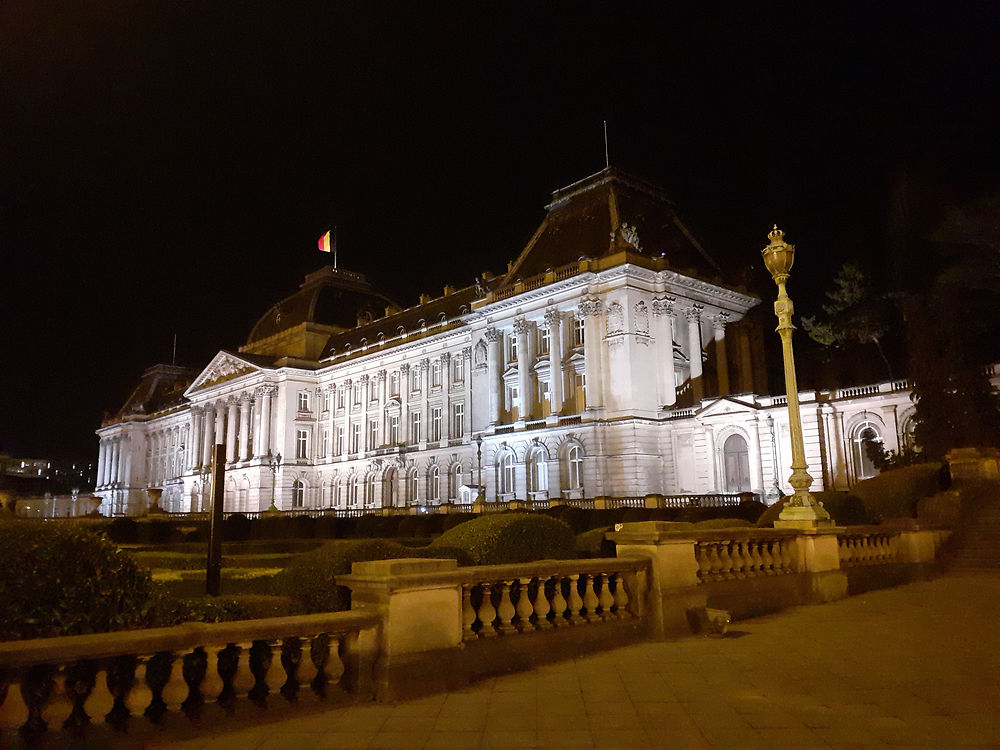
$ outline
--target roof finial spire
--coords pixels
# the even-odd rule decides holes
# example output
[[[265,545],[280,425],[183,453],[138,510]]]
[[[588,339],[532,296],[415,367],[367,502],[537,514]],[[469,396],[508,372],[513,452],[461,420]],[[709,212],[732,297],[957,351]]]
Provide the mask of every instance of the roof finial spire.
[[[610,165],[609,160],[608,139],[607,128],[607,123],[606,118],[603,122],[604,134],[605,157],[606,163],[606,168],[609,168]]]

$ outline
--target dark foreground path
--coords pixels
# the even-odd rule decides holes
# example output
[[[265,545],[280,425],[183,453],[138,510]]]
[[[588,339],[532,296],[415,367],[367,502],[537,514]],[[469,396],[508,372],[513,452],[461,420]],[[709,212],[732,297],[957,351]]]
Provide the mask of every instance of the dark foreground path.
[[[1000,574],[962,574],[863,595],[826,605],[802,607],[779,614],[738,623],[726,639],[695,637],[664,643],[647,643],[482,682],[462,691],[393,704],[367,704],[324,711],[277,722],[246,716],[246,724],[219,732],[207,728],[194,740],[163,735],[146,746],[169,748],[307,749],[312,748],[570,748],[787,747],[1000,747]]]

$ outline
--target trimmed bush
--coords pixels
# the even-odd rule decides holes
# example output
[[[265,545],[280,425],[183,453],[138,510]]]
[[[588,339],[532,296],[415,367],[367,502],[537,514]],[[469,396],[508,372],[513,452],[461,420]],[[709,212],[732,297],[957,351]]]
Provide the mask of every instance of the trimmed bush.
[[[134,519],[127,517],[114,518],[106,528],[105,532],[110,540],[116,544],[134,544],[138,542],[139,538],[138,524]]]
[[[445,532],[430,545],[453,547],[465,550],[478,565],[486,565],[527,562],[542,559],[573,559],[575,555],[575,539],[572,528],[563,522],[543,514],[515,513],[499,513],[482,516]]]
[[[390,538],[398,535],[397,531],[400,523],[406,517],[398,516],[365,515],[357,519],[354,530],[354,535],[359,538]]]
[[[145,625],[150,618],[149,608],[152,586],[149,573],[138,566],[132,558],[104,537],[68,523],[45,523],[20,520],[0,521],[0,546],[8,562],[0,571],[0,640],[8,640],[113,631]]]
[[[223,541],[231,542],[242,541],[246,541],[250,539],[251,531],[251,521],[247,516],[241,513],[235,513],[225,518],[222,525],[222,535]]]
[[[442,527],[442,533],[447,531],[466,522],[473,520],[479,516],[471,513],[465,513],[449,514],[442,516],[443,520]]]
[[[941,482],[941,465],[936,463],[924,463],[887,471],[869,479],[859,482],[852,491],[863,503],[872,522],[878,523],[891,518],[916,516],[918,501],[922,498],[932,496],[945,487]]]
[[[614,557],[615,544],[605,539],[605,534],[612,530],[612,526],[592,529],[577,535],[575,539],[575,547],[578,558]]]
[[[571,527],[575,533],[581,533],[590,529],[591,526],[589,522],[591,515],[594,511],[590,511],[567,505],[558,505],[549,508],[543,511],[544,514],[552,518],[562,521]]]

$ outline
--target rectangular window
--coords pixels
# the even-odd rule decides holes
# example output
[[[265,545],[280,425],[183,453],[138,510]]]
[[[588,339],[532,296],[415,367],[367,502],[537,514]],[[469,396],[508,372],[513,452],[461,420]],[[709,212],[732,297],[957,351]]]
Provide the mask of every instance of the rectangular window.
[[[353,384],[353,396],[352,403],[356,405],[360,405],[361,401],[362,389],[362,384],[359,382]]]
[[[420,442],[421,415],[420,412],[412,412],[410,415],[410,443],[416,443]]]
[[[326,390],[323,395],[323,411],[328,412],[331,408],[332,395],[330,391]]]
[[[431,415],[430,434],[429,439],[433,441],[438,441],[441,439],[442,427],[442,409],[439,407],[434,407],[431,411]]]
[[[411,391],[421,391],[420,380],[420,370],[417,366],[410,369],[410,387]]]
[[[345,406],[345,389],[343,386],[338,389],[338,408],[343,409]]]
[[[351,446],[350,452],[354,454],[358,453],[360,448],[361,430],[361,424],[356,422],[352,425]]]
[[[299,391],[298,394],[298,401],[297,405],[298,411],[303,412],[307,412],[310,410],[309,399],[310,394],[306,391]]]
[[[549,382],[541,379],[538,383],[538,397],[540,403],[545,403],[549,401],[550,393]]]
[[[578,347],[583,346],[585,342],[585,318],[574,318],[573,339],[573,346]]]
[[[330,432],[329,428],[324,428],[322,431],[322,435],[321,456],[324,457],[328,455],[330,446]]]
[[[441,375],[441,364],[439,360],[435,360],[431,366],[431,383],[432,387],[440,387],[442,382]]]
[[[517,361],[517,336],[513,334],[508,334],[508,363],[514,363]]]
[[[465,359],[464,355],[460,355],[453,360],[453,369],[454,373],[453,380],[456,382],[462,382],[465,378]]]
[[[391,396],[399,396],[399,374],[396,370],[390,374],[389,387],[389,392]]]
[[[378,380],[374,378],[369,380],[369,401],[378,401]]]
[[[453,437],[461,437],[464,433],[464,403],[457,403],[453,405]]]
[[[512,419],[517,419],[519,415],[519,389],[517,385],[512,385],[507,389],[508,403],[508,410],[510,413]]]
[[[378,424],[377,420],[369,420],[368,441],[367,450],[375,450],[378,446]]]
[[[539,354],[548,354],[550,347],[551,335],[550,330],[547,326],[543,327],[540,327],[539,334]]]
[[[338,426],[336,434],[336,455],[342,455],[344,452],[344,448],[345,428],[342,426]]]
[[[296,451],[296,459],[308,459],[308,443],[309,435],[308,430],[297,430]]]
[[[577,407],[579,411],[581,411],[586,408],[586,373],[578,373],[575,377],[576,390],[577,396]]]
[[[399,428],[399,415],[394,415],[390,417],[389,424],[389,445],[396,445],[400,443]]]

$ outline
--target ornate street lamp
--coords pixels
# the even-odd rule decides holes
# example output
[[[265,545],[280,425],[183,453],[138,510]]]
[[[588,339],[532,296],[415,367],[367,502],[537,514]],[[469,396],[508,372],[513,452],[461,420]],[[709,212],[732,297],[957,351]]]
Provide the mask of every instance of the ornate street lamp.
[[[791,474],[789,481],[795,492],[782,510],[775,525],[807,527],[832,524],[831,516],[808,491],[813,479],[807,472],[799,407],[797,383],[792,342],[792,334],[795,328],[792,323],[793,305],[786,291],[786,285],[794,260],[795,247],[783,241],[784,233],[775,225],[769,236],[770,243],[762,250],[764,264],[778,287],[778,295],[773,307],[779,322],[776,330],[781,337],[792,453]]]
[[[267,510],[268,513],[274,513],[278,512],[275,503],[276,478],[278,469],[282,461],[282,454],[272,455],[269,449],[266,458],[266,464],[272,474],[271,500],[269,508]]]

